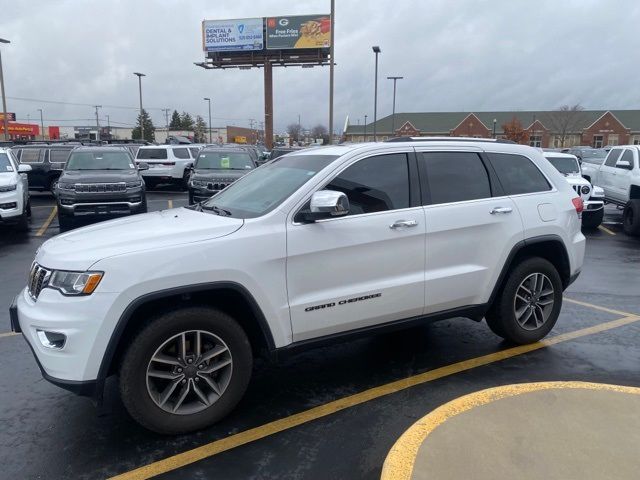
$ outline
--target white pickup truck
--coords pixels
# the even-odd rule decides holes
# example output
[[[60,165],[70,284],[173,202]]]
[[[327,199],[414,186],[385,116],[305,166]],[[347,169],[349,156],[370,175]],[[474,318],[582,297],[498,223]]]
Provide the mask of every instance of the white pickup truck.
[[[623,227],[626,234],[640,236],[640,145],[627,145],[613,147],[609,152],[604,162],[598,167],[589,171],[591,182],[603,188],[605,196],[605,202],[624,207],[623,220]]]

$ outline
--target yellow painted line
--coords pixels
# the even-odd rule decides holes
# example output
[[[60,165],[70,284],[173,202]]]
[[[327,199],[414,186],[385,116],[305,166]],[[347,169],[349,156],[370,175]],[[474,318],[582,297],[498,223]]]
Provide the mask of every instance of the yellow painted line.
[[[144,480],[186,466],[215,455],[335,413],[409,388],[496,362],[578,338],[631,324],[640,320],[640,316],[633,315],[571,332],[554,336],[533,344],[518,346],[452,364],[366,390],[362,392],[321,405],[310,409],[227,437],[124,473],[111,478],[111,480]]]
[[[597,228],[604,232],[609,234],[610,235],[615,236],[616,234],[616,233],[606,227],[605,227],[602,225],[601,225]]]
[[[8,337],[12,336],[19,335],[19,333],[13,332],[8,332],[4,333],[0,333],[0,338]]]
[[[637,314],[622,311],[613,309],[581,301],[569,298],[565,296],[563,300],[568,302],[601,311],[617,315],[628,316],[634,316]]]
[[[168,205],[168,209],[172,209],[173,207],[173,200],[169,199],[170,200],[167,200]]]
[[[49,216],[45,222],[40,228],[37,232],[36,235],[38,237],[42,236],[46,231],[55,217],[57,213],[57,206],[54,206]]]
[[[416,458],[420,447],[435,429],[453,417],[477,407],[505,398],[537,391],[555,389],[580,389],[612,391],[640,395],[640,388],[615,385],[570,381],[568,382],[544,382],[509,385],[492,388],[469,394],[455,399],[437,408],[413,424],[394,444],[386,458],[382,469],[381,480],[410,480],[412,476]]]

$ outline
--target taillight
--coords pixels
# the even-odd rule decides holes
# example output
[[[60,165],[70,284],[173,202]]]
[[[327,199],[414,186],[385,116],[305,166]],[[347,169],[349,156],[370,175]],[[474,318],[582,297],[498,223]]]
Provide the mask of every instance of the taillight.
[[[583,212],[584,208],[584,203],[581,197],[575,197],[577,198],[572,198],[572,202],[576,210],[576,214],[580,214]]]

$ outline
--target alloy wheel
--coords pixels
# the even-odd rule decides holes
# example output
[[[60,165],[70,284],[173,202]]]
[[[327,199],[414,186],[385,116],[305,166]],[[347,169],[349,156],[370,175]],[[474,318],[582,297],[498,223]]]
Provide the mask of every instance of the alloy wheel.
[[[527,276],[520,284],[516,291],[514,302],[514,314],[517,322],[523,329],[531,331],[536,330],[543,326],[549,318],[553,309],[555,291],[550,279],[545,275],[541,273],[534,273]]]

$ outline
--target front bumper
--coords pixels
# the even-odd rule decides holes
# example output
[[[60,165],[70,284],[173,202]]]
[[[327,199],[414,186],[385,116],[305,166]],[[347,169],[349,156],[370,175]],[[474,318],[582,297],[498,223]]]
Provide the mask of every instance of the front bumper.
[[[74,196],[66,195],[62,194],[58,195],[58,208],[61,214],[65,216],[84,217],[110,215],[127,215],[138,212],[143,208],[145,195],[144,190],[140,189],[136,191],[123,193],[119,195],[109,194],[78,195]]]
[[[595,200],[591,199],[584,202],[584,207],[583,214],[586,213],[594,213],[600,210],[604,210],[604,200]]]
[[[13,191],[0,193],[0,223],[7,222],[12,222],[18,219],[22,215],[24,203],[21,193],[16,190]],[[14,204],[16,206],[9,206]]]

